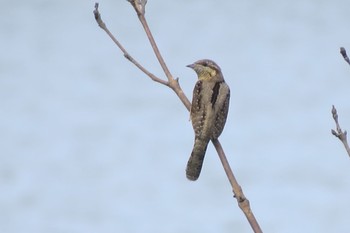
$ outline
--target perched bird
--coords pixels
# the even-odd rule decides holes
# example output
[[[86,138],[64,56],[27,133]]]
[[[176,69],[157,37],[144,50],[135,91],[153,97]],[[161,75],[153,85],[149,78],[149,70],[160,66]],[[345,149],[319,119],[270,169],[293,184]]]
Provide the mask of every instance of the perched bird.
[[[229,108],[230,92],[229,86],[225,82],[220,67],[214,62],[205,58],[187,66],[193,69],[197,73],[198,79],[194,88],[191,108],[190,112],[190,116],[195,134],[195,140],[193,149],[191,155],[187,164],[186,173],[187,178],[194,181],[198,179],[201,171],[204,158],[208,144],[211,139],[217,139],[222,132],[225,124]]]

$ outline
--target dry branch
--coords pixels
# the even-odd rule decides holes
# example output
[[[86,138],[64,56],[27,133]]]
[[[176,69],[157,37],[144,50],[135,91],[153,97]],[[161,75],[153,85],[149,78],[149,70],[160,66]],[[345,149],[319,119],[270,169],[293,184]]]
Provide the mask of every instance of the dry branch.
[[[160,52],[154,39],[145,17],[145,7],[148,0],[128,0],[131,4],[135,10],[148,38],[154,52],[167,78],[167,81],[159,78],[150,72],[135,60],[126,50],[121,44],[113,35],[108,29],[106,25],[102,20],[98,8],[99,4],[95,2],[95,10],[93,11],[94,15],[99,27],[103,29],[114,42],[123,53],[125,58],[126,58],[131,62],[154,81],[158,82],[171,88],[177,95],[188,110],[190,110],[191,104],[181,88],[179,84],[178,79],[174,79],[169,70]],[[232,188],[234,196],[237,200],[239,206],[244,213],[254,232],[258,233],[262,232],[258,223],[250,207],[249,200],[245,196],[233,173],[219,140],[211,140],[216,149]]]
[[[338,116],[336,108],[335,108],[333,104],[332,109],[332,115],[336,125],[336,130],[332,129],[331,131],[333,135],[337,137],[343,144],[349,156],[350,156],[350,149],[347,140],[347,133],[346,129],[345,131],[342,130],[338,121]]]
[[[336,126],[336,130],[332,129],[331,132],[331,133],[339,139],[343,144],[350,158],[350,149],[347,140],[347,131],[345,131],[343,132],[338,121],[338,116],[337,111],[334,105],[332,107],[332,116],[335,122]],[[350,65],[350,61],[346,51],[344,47],[340,47],[340,53],[346,62]]]

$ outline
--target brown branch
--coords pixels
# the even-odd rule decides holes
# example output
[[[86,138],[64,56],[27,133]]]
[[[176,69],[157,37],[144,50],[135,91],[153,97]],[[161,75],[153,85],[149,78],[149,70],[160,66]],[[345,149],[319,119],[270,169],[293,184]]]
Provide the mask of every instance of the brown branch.
[[[148,0],[128,0],[132,5],[137,13],[137,15],[144,29],[156,56],[165,74],[169,81],[173,80],[173,78],[160,52],[152,34],[145,17],[145,8],[147,1]]]
[[[346,62],[350,65],[350,60],[348,56],[347,57],[347,53],[344,47],[340,47],[340,52]]]
[[[337,137],[343,144],[349,156],[350,156],[350,149],[347,140],[347,132],[346,130],[343,132],[338,121],[338,116],[336,108],[335,108],[333,104],[332,109],[332,115],[336,125],[336,130],[332,129],[331,131],[333,135]]]
[[[227,160],[226,156],[220,143],[218,140],[212,140],[213,143],[218,153],[218,155],[220,159],[230,183],[235,197],[241,210],[242,210],[246,217],[250,225],[255,233],[262,233],[262,231],[250,207],[250,203],[249,201],[245,196],[241,187],[238,183],[232,171],[228,161]]]
[[[146,33],[155,54],[168,80],[167,82],[157,77],[151,73],[130,56],[130,55],[112,34],[110,33],[105,24],[102,20],[100,14],[98,10],[98,3],[95,4],[95,8],[94,12],[95,18],[98,24],[109,36],[115,43],[124,54],[127,59],[134,64],[142,71],[153,80],[169,87],[174,91],[183,103],[188,110],[190,110],[191,104],[181,88],[179,84],[178,79],[174,79],[169,70],[163,58],[160,53],[147,22],[145,16],[145,6],[148,0],[128,0],[134,8],[141,23]],[[233,190],[234,196],[237,200],[239,206],[244,213],[254,232],[258,233],[262,232],[258,223],[250,207],[248,199],[244,196],[243,192],[234,175],[224,152],[219,140],[212,140],[220,159]]]
[[[174,79],[169,70],[160,52],[149,27],[147,21],[145,17],[145,8],[147,1],[148,0],[128,0],[134,8],[141,23],[144,29],[149,40],[153,50],[166,76],[168,80],[168,85],[178,96],[185,106],[186,106],[187,110],[190,110],[191,104],[190,102],[182,90],[179,84],[178,79]]]
[[[166,74],[168,79],[168,81],[159,78],[150,72],[134,59],[126,50],[122,45],[114,36],[109,30],[106,25],[103,21],[100,14],[98,9],[99,5],[98,3],[95,3],[95,8],[93,12],[97,23],[99,27],[105,31],[112,40],[118,47],[123,53],[125,58],[126,58],[131,62],[154,81],[160,83],[169,87],[174,90],[174,91],[189,111],[191,104],[187,97],[186,97],[179,84],[178,79],[174,79],[171,75],[168,69],[163,66],[163,70],[167,70],[168,74]],[[141,12],[144,11],[142,7],[142,5],[138,4],[132,4],[137,12]],[[165,63],[163,60],[160,55],[160,59],[164,62],[160,63],[165,65]],[[158,49],[157,48],[158,53],[159,55],[160,54]],[[133,1],[128,1],[133,3],[135,2]],[[154,39],[152,39],[154,43],[155,45]],[[158,55],[157,56],[157,57],[159,61]],[[134,1],[137,2],[139,1]]]
[[[99,27],[105,31],[112,40],[119,48],[123,53],[125,58],[129,60],[131,62],[138,68],[153,80],[164,85],[168,86],[169,84],[168,82],[159,78],[150,72],[134,59],[126,50],[122,45],[114,36],[109,30],[106,25],[103,21],[100,14],[98,10],[99,4],[100,3],[95,3],[95,8],[93,12],[95,17],[96,22],[97,22]]]

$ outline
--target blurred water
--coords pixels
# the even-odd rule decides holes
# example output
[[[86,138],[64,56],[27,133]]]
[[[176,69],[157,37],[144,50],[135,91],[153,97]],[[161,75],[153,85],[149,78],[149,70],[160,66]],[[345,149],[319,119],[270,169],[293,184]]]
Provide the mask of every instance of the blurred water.
[[[2,51],[0,58],[0,232],[168,232],[252,232],[235,201],[214,149],[209,147],[203,171],[198,183],[186,181],[184,170],[193,143],[193,134],[188,114],[177,98],[170,90],[151,81],[127,61],[104,33],[97,27],[92,14],[94,1],[47,1],[43,0],[23,1],[18,0],[2,2],[0,23]],[[349,159],[341,144],[329,132],[334,127],[330,112],[332,103],[336,105],[343,129],[350,129],[349,78],[350,69],[338,53],[340,45],[350,49],[349,14],[350,1],[296,1],[292,2],[268,1],[233,2],[225,1],[148,1],[147,18],[170,69],[180,82],[189,97],[196,79],[195,74],[185,66],[200,58],[211,58],[220,65],[232,91],[229,119],[221,140],[235,173],[252,205],[253,210],[264,232],[350,232],[348,211],[350,186]],[[100,1],[100,10],[106,23],[130,52],[155,74],[164,78],[135,14],[127,1]]]

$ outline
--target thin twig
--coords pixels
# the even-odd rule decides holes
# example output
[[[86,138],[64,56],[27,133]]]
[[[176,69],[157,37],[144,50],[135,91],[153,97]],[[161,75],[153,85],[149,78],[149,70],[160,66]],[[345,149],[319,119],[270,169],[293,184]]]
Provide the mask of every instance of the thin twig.
[[[147,75],[153,80],[169,87],[175,92],[188,110],[190,110],[191,104],[181,88],[179,84],[178,79],[174,79],[169,70],[160,52],[154,39],[145,17],[145,6],[148,0],[128,0],[134,8],[140,21],[143,26],[154,52],[169,82],[167,82],[155,76],[133,59],[120,43],[116,40],[114,36],[110,33],[105,24],[102,20],[100,14],[98,10],[98,3],[95,4],[95,8],[94,12],[95,18],[98,24],[109,36],[116,44],[121,50],[126,58],[134,64],[142,71]],[[261,233],[262,231],[250,207],[249,200],[244,196],[243,192],[234,175],[224,152],[219,140],[212,140],[213,143],[217,151],[225,171],[233,190],[234,196],[237,200],[239,206],[242,210],[255,233]]]
[[[344,133],[341,128],[338,120],[338,116],[337,111],[334,105],[332,107],[332,115],[336,125],[336,130],[332,129],[331,131],[333,135],[337,137],[343,144],[350,158],[350,150],[349,145],[347,141],[347,132],[345,129]],[[344,47],[340,47],[340,52],[345,61],[350,65],[350,61],[346,51]]]
[[[350,60],[348,56],[347,57],[347,53],[344,47],[340,47],[340,52],[346,62],[350,65]]]
[[[160,52],[152,34],[145,17],[145,9],[147,1],[148,0],[128,0],[134,8],[141,23],[144,28],[144,29],[157,58],[165,74],[169,81],[170,82],[174,80]]]
[[[350,149],[347,140],[347,132],[346,130],[343,132],[338,121],[338,116],[336,108],[335,108],[333,104],[332,109],[332,115],[336,125],[336,130],[332,129],[331,131],[333,135],[337,137],[343,144],[349,156],[350,156]]]
[[[97,23],[98,23],[98,26],[105,31],[112,40],[119,48],[123,53],[125,58],[129,60],[131,62],[138,68],[148,76],[152,79],[152,80],[167,86],[169,85],[168,82],[159,78],[150,72],[134,59],[126,50],[122,45],[114,36],[109,30],[106,25],[103,21],[100,14],[98,9],[99,5],[98,3],[95,3],[95,8],[93,12]]]
[[[182,90],[179,84],[178,79],[174,79],[169,70],[160,52],[152,34],[145,17],[145,8],[147,1],[148,0],[128,0],[134,8],[141,23],[146,33],[147,37],[149,40],[152,48],[156,56],[158,61],[162,68],[168,80],[168,86],[173,89],[173,90],[178,96],[188,110],[190,110],[191,104],[190,102]]]

